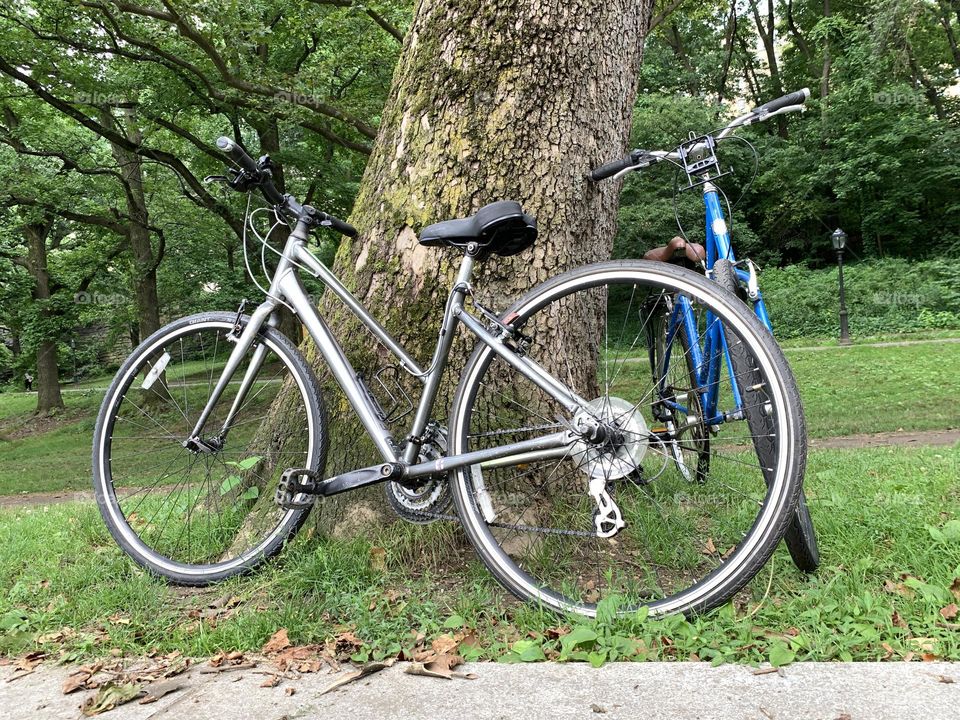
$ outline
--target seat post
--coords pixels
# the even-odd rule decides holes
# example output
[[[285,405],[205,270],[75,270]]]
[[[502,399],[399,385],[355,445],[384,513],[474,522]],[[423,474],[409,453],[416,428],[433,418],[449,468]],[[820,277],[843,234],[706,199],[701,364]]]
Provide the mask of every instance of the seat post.
[[[476,250],[475,251],[476,243],[470,242],[464,254],[455,283],[454,287],[464,284],[469,284],[472,276],[472,271],[474,266]]]

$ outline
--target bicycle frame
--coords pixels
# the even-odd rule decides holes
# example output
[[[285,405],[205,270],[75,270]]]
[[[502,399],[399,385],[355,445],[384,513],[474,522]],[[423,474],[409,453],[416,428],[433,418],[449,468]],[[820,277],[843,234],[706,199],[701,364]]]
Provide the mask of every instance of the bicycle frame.
[[[277,325],[276,310],[283,302],[298,315],[386,464],[356,472],[380,471],[380,477],[346,480],[332,492],[340,492],[366,483],[391,479],[424,477],[474,464],[506,465],[565,456],[580,437],[578,432],[567,430],[520,442],[417,464],[424,432],[427,428],[458,324],[462,324],[503,359],[575,415],[588,403],[529,358],[519,355],[505,343],[506,333],[493,334],[482,322],[468,312],[463,302],[470,292],[469,284],[475,260],[471,255],[465,254],[444,312],[439,337],[430,365],[426,372],[328,269],[306,247],[310,226],[300,219],[287,241],[264,302],[255,309],[241,332],[232,338],[236,344],[192,432],[190,440],[203,447],[204,428],[222,394],[265,325]],[[379,410],[333,334],[308,295],[298,274],[301,267],[320,279],[399,361],[406,371],[420,379],[425,385],[401,454]],[[262,344],[255,349],[232,406],[216,438],[221,442],[230,430],[230,423],[256,378],[267,352]]]
[[[689,300],[681,296],[674,307],[668,327],[668,348],[679,331],[685,333],[700,392],[705,424],[716,425],[730,419],[742,418],[743,403],[739,385],[733,371],[723,327],[709,310],[706,315],[706,329],[702,347],[695,317]],[[708,180],[702,186],[706,225],[706,269],[709,277],[717,261],[721,259],[736,263],[728,227],[721,205],[717,187]],[[751,279],[751,271],[735,268],[738,278],[750,286],[750,296],[756,316],[772,333],[772,326],[762,295]],[[734,412],[724,412],[718,407],[719,383],[723,363],[727,368],[734,403]],[[665,377],[670,358],[668,354],[664,359],[664,367],[659,377]],[[686,408],[677,404],[678,408],[686,412]]]

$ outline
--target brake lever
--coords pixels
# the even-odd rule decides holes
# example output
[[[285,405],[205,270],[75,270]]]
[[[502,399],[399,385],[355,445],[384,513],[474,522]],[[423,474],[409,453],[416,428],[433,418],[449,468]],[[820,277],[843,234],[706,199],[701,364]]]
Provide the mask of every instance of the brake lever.
[[[208,175],[203,178],[203,184],[210,184],[214,182],[222,182],[228,185],[231,179],[224,175]]]

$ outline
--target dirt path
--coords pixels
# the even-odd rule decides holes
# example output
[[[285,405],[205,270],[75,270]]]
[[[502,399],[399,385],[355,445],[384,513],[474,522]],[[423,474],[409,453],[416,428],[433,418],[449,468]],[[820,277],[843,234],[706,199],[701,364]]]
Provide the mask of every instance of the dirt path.
[[[891,446],[917,447],[926,446],[952,446],[960,441],[960,428],[951,430],[907,431],[886,432],[871,434],[863,434],[828,438],[810,439],[809,444],[812,449],[852,449]]]
[[[939,338],[920,340],[886,341],[882,342],[858,343],[847,345],[829,345],[786,347],[782,348],[785,353],[794,352],[839,350],[843,350],[866,347],[873,347],[877,348],[932,344],[951,344],[960,343],[960,338],[952,337],[950,338]]]

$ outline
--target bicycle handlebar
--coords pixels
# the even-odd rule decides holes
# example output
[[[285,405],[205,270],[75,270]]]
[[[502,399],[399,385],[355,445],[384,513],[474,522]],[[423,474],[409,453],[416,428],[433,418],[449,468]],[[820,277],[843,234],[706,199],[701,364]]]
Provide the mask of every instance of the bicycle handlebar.
[[[805,110],[803,104],[810,96],[810,89],[804,88],[768,102],[735,119],[715,135],[716,139],[723,139],[739,127],[767,120],[776,115]],[[663,160],[681,160],[678,151],[648,151],[639,149],[633,151],[625,158],[608,162],[592,170],[588,176],[594,182],[621,175],[647,167]]]
[[[237,144],[229,138],[222,136],[216,142],[218,148],[230,157],[258,186],[265,197],[272,205],[285,205],[285,197],[277,190],[272,181],[272,176],[269,170],[261,169],[253,159]]]
[[[810,91],[807,87],[795,92],[790,93],[761,105],[755,108],[750,112],[753,114],[762,115],[773,112],[792,105],[802,105],[810,96]]]
[[[628,156],[624,158],[606,163],[591,171],[590,178],[594,181],[599,181],[613,176],[620,172],[638,165],[640,151],[634,151]]]
[[[329,228],[349,237],[354,237],[358,234],[356,229],[346,222],[332,215],[301,206],[292,196],[281,194],[274,185],[272,179],[272,174],[268,168],[262,168],[236,143],[228,137],[222,136],[216,140],[217,147],[239,166],[243,171],[260,190],[268,201],[275,206],[281,206],[291,211],[298,216],[306,210],[309,217],[309,221],[321,226]]]

